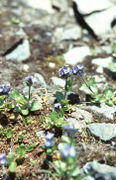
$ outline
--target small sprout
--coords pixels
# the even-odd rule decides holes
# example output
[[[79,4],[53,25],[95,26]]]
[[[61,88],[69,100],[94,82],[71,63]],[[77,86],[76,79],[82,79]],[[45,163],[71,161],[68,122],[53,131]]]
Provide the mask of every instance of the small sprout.
[[[7,162],[6,154],[4,153],[3,152],[0,156],[0,165],[4,166]]]
[[[72,72],[73,74],[79,76],[83,74],[84,70],[84,66],[82,64],[78,64],[74,66]]]
[[[59,69],[59,76],[61,77],[68,78],[71,74],[71,70],[69,66],[67,65],[65,66],[63,66],[63,67]]]
[[[54,110],[57,111],[62,107],[61,104],[62,103],[57,102],[59,103],[55,103],[54,106]]]
[[[34,82],[34,77],[33,76],[29,76],[25,78],[25,79],[27,86],[32,86]]]
[[[66,143],[61,143],[59,147],[59,151],[61,155],[62,158],[66,159],[70,157],[75,158],[77,153],[76,152],[75,148],[72,146]]]
[[[74,127],[74,124],[65,124],[64,127],[64,129],[67,133],[71,135],[76,133],[78,130],[78,129]]]
[[[10,90],[10,86],[5,85],[1,85],[0,88],[0,95],[8,95],[8,94]]]

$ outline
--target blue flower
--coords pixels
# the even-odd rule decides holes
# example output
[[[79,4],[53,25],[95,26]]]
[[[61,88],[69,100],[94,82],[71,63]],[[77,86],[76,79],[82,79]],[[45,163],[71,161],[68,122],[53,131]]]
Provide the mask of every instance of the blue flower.
[[[56,111],[60,109],[61,107],[61,103],[57,102],[59,103],[55,103],[54,106],[54,110],[56,110]]]
[[[44,143],[45,147],[45,148],[49,148],[53,145],[54,141],[54,133],[48,132],[46,136],[45,137],[46,141],[45,139],[45,145]]]
[[[62,158],[66,159],[70,157],[75,158],[77,153],[76,152],[75,148],[72,146],[66,143],[62,144],[63,145],[59,148],[59,152],[60,152]]]
[[[59,76],[61,77],[68,78],[71,74],[71,70],[69,66],[67,65],[65,66],[63,66],[63,67],[59,69]]]
[[[75,125],[71,123],[72,124],[66,124],[64,125],[64,129],[67,133],[72,135],[73,134],[74,134],[79,130],[73,126]]]
[[[25,79],[27,86],[32,86],[34,82],[34,77],[33,76],[29,76],[25,78]]]
[[[2,153],[0,156],[0,165],[4,165],[3,166],[7,163],[7,161],[5,153]]]
[[[0,95],[7,95],[10,90],[10,86],[5,85],[1,85],[0,88]]]
[[[74,66],[72,72],[74,75],[82,75],[84,71],[84,66],[82,64],[78,64]]]

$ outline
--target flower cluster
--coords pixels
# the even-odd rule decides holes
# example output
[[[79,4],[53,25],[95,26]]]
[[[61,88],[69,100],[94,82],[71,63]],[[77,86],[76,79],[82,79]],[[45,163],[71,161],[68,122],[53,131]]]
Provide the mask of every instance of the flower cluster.
[[[0,165],[4,166],[7,162],[7,159],[5,153],[2,153],[0,156]]]
[[[71,123],[72,124],[65,124],[64,126],[64,130],[70,135],[74,134],[79,130],[73,126],[75,125]]]
[[[45,147],[45,148],[49,148],[53,145],[54,141],[54,133],[48,132],[46,136],[45,137],[46,141],[45,139],[45,145],[44,143]]]
[[[10,90],[10,86],[4,85],[0,85],[0,95],[7,95],[8,94]]]
[[[70,157],[75,158],[77,153],[76,152],[75,148],[69,144],[65,143],[64,142],[60,148],[59,146],[59,151],[62,158],[65,159],[69,158]]]
[[[54,110],[57,111],[62,107],[61,103],[57,102],[59,103],[55,103],[54,106]]]
[[[25,79],[27,86],[32,86],[34,82],[34,77],[33,76],[29,76],[25,78]]]
[[[63,67],[59,69],[59,76],[61,77],[68,78],[71,74],[79,76],[83,74],[84,70],[84,66],[81,64],[79,64],[75,65],[72,69],[72,71],[68,65],[64,66]]]
[[[68,78],[71,74],[71,70],[69,66],[67,65],[65,66],[63,66],[63,67],[59,69],[59,76],[64,78]]]
[[[83,74],[84,70],[84,66],[81,64],[76,65],[74,66],[72,71],[73,75],[75,75],[79,76]]]

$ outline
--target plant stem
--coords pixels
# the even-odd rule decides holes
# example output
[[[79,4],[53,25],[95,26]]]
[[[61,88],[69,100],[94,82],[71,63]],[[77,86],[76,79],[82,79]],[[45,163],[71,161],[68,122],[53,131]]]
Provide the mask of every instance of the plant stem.
[[[31,93],[31,86],[29,86],[29,91],[28,98],[30,101]]]
[[[68,80],[67,82],[68,78],[66,78],[65,81],[65,88],[64,99],[66,99],[67,89],[67,84]]]
[[[94,94],[94,93],[90,87],[89,85],[88,87],[88,85],[85,80],[84,80],[82,76],[79,75],[80,79],[83,81],[90,91]]]

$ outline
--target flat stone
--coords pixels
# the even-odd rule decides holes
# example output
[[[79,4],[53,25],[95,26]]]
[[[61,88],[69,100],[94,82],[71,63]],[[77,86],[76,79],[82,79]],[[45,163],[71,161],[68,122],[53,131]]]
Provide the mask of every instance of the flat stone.
[[[43,76],[41,74],[37,73],[34,74],[35,82],[38,86],[39,88],[39,86],[44,87],[48,86],[47,85],[45,81]]]
[[[76,25],[77,26],[73,25],[71,25],[65,28],[64,29],[63,34],[62,32],[61,40],[76,40],[80,38],[81,38],[82,32],[81,28],[80,27]]]
[[[64,58],[67,64],[74,65],[78,63],[83,62],[85,57],[91,55],[91,52],[89,47],[87,46],[84,46],[80,47],[76,47],[72,49],[71,49],[66,53],[64,54]]]
[[[92,60],[92,64],[98,65],[98,69],[97,67],[96,72],[102,74],[103,72],[103,68],[108,68],[109,67],[109,63],[113,62],[112,61],[112,57],[108,57],[106,58],[96,58]]]
[[[84,165],[82,169],[82,174],[86,176],[83,180],[98,180],[98,179],[101,180],[115,180],[116,178],[116,167],[110,166],[105,164],[101,164],[95,161],[91,162],[89,162]],[[91,179],[90,178],[91,176]]]
[[[44,10],[48,12],[49,13],[53,13],[54,12],[52,8],[51,1],[52,0],[43,0],[45,1],[41,0],[22,0],[22,1],[32,8]]]
[[[108,123],[109,124],[103,123],[95,123],[87,125],[87,128],[92,135],[99,138],[104,141],[110,141],[111,139],[116,137],[116,124],[112,124]]]
[[[66,119],[68,121],[66,122],[73,123],[75,128],[76,128],[81,132],[83,128],[86,128],[86,123],[91,122],[93,118],[92,114],[84,110],[77,108],[76,107],[76,111],[71,114],[71,116]]]
[[[113,120],[114,119],[113,115],[116,111],[116,106],[111,106],[113,107],[108,106],[104,103],[103,102],[100,106],[100,107],[94,105],[90,106],[87,106],[88,109],[92,110],[92,111],[100,114],[109,119]]]
[[[86,0],[86,4],[85,5],[85,0],[74,0],[77,4],[79,9],[81,12],[82,13],[87,14],[85,13],[89,13],[93,11],[105,9],[110,7],[113,6],[113,2],[112,4],[109,0],[101,0],[103,1],[99,0]]]
[[[66,86],[65,85],[65,80],[62,79],[57,77],[52,77],[51,79],[54,84],[54,85],[62,87]]]
[[[9,60],[23,61],[29,58],[31,54],[30,49],[29,41],[27,40],[22,40],[24,41],[10,53],[5,56],[7,60],[8,58],[8,60],[11,59]]]
[[[59,11],[67,11],[68,9],[68,1],[66,0],[52,0],[52,6],[57,7],[59,9],[61,10]]]

